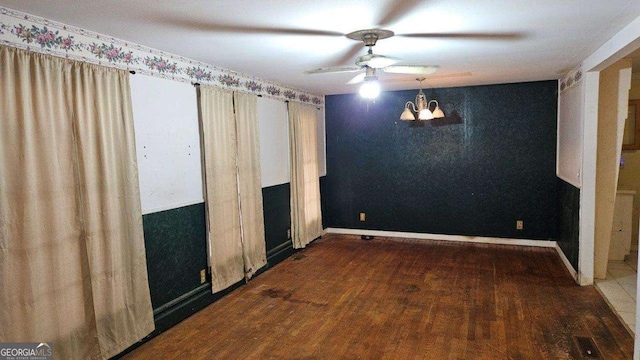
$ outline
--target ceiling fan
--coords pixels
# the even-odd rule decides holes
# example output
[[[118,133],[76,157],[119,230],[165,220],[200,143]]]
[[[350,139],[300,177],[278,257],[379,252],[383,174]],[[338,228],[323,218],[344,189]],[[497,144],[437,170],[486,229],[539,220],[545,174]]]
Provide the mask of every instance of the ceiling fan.
[[[352,32],[345,35],[347,38],[362,41],[368,48],[367,53],[356,58],[355,67],[337,67],[321,68],[305,71],[306,74],[324,74],[329,73],[362,72],[346,83],[349,84],[356,84],[361,82],[365,82],[360,89],[360,95],[365,98],[376,98],[380,92],[380,88],[376,74],[378,69],[388,73],[419,75],[427,75],[436,72],[439,67],[435,65],[394,65],[402,60],[398,58],[373,53],[372,49],[376,44],[378,40],[389,38],[395,34],[392,31],[384,29],[366,29]]]
[[[246,23],[215,21],[208,19],[198,19],[191,16],[180,16],[173,12],[168,16],[161,16],[156,19],[163,24],[176,27],[208,32],[242,34],[252,35],[257,34],[263,35],[267,34],[287,36],[322,36],[326,37],[345,36],[351,39],[364,42],[365,46],[370,47],[368,53],[357,58],[355,66],[338,67],[351,60],[362,50],[361,44],[355,44],[337,59],[329,59],[328,63],[335,67],[328,67],[305,71],[311,74],[350,72],[362,72],[348,82],[352,84],[362,82],[366,84],[377,85],[377,81],[366,81],[376,79],[376,72],[379,68],[382,72],[415,75],[429,75],[437,70],[438,66],[418,65],[396,65],[401,60],[395,57],[373,54],[372,48],[378,40],[385,39],[394,36],[399,36],[411,38],[473,41],[518,40],[526,36],[526,33],[518,32],[422,32],[395,34],[391,31],[382,29],[400,23],[405,15],[420,10],[427,2],[412,0],[388,0],[373,2],[379,5],[374,6],[374,18],[371,24],[375,24],[372,29],[355,31],[346,35],[340,32],[321,29],[309,29],[303,28],[253,25]]]
[[[373,53],[372,49],[376,44],[378,40],[389,38],[395,34],[392,31],[384,29],[366,29],[352,32],[345,35],[347,38],[355,40],[362,41],[368,49],[367,53],[358,57],[355,63],[356,66],[348,67],[333,67],[321,68],[305,71],[306,74],[322,74],[331,73],[362,72],[350,80],[347,84],[356,84],[365,81],[377,80],[376,73],[378,69],[388,73],[419,75],[426,75],[431,74],[437,71],[438,66],[432,65],[394,65],[402,60],[394,57],[377,54]]]

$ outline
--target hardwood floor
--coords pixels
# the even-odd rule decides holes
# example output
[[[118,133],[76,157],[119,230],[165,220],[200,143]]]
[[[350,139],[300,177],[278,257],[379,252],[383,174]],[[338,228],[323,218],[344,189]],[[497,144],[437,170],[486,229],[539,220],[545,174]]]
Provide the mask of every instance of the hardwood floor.
[[[583,359],[632,359],[633,339],[593,286],[577,287],[553,249],[496,245],[482,245],[429,241],[398,241],[382,238],[364,241],[355,236],[325,235],[322,239],[261,275],[242,287],[133,351],[125,359]],[[588,358],[586,348],[595,345]]]

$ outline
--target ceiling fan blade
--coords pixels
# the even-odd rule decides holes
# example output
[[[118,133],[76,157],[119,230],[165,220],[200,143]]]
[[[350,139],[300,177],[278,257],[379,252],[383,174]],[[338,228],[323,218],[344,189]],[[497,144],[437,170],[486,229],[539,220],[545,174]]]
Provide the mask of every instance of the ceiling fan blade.
[[[387,6],[382,13],[379,19],[377,24],[382,28],[389,27],[387,26],[393,25],[405,15],[410,13],[417,7],[422,3],[418,0],[403,0],[401,1],[389,1]]]
[[[397,34],[397,36],[416,38],[448,39],[453,39],[486,40],[518,40],[526,37],[526,33],[514,32],[506,32],[504,33],[419,33],[401,34]]]
[[[348,50],[345,54],[336,59],[332,62],[330,64],[337,66],[349,63],[353,64],[352,59],[361,51],[363,47],[362,43],[354,43]]]
[[[347,82],[347,84],[351,85],[361,83],[359,82],[363,82],[366,76],[366,73],[363,72],[363,73],[357,75]]]
[[[416,75],[425,75],[432,74],[437,71],[439,67],[437,66],[410,65],[393,65],[383,68],[382,70],[387,73],[405,74]]]
[[[360,71],[362,69],[358,67],[328,67],[326,68],[320,68],[304,71],[305,74],[314,74],[335,73],[343,73]]]
[[[368,66],[372,68],[384,68],[392,65],[402,60],[401,59],[389,56],[382,55],[376,54],[367,54],[361,56],[356,59],[356,65],[361,66]]]
[[[442,79],[455,78],[472,76],[472,73],[468,72],[464,72],[462,73],[456,73],[429,75],[425,76],[424,79],[425,81]],[[404,82],[414,82],[417,80],[412,77],[385,77],[382,81],[391,83]]]
[[[164,17],[156,19],[166,25],[173,26],[179,28],[190,29],[211,32],[231,33],[254,34],[269,34],[292,35],[338,36],[342,36],[345,34],[335,31],[330,31],[310,29],[252,26],[220,23],[214,23],[204,20],[198,20],[191,18]]]
[[[228,27],[228,31],[237,32],[257,33],[270,34],[297,35],[329,36],[343,36],[344,34],[339,32],[309,29],[281,28],[259,27],[247,27],[249,28],[232,26]]]

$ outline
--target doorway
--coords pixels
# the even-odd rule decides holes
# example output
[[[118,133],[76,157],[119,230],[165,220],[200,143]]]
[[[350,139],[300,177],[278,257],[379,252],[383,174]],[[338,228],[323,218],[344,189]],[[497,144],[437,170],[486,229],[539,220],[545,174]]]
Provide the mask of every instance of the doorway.
[[[624,323],[631,333],[636,333],[637,286],[638,280],[637,272],[638,256],[640,193],[640,136],[636,139],[637,130],[634,111],[626,120],[621,140],[617,145],[618,160],[615,167],[611,167],[603,174],[598,174],[598,179],[603,177],[611,178],[616,181],[617,189],[614,198],[612,211],[606,207],[596,206],[596,219],[608,221],[612,223],[604,271],[606,275],[602,277],[602,269],[598,270],[598,257],[604,258],[603,247],[595,245],[595,284],[619,318]],[[640,100],[640,49],[632,53],[628,58],[631,64],[631,87],[628,93],[629,100]],[[613,104],[607,103],[606,99],[599,98],[599,107],[612,107]],[[603,76],[610,68],[601,71],[601,84]],[[611,211],[610,217],[602,213],[607,211]],[[596,235],[603,236],[603,232],[596,231]],[[599,150],[603,144],[598,141]],[[599,123],[598,131],[603,126]],[[598,160],[602,160],[598,154]]]

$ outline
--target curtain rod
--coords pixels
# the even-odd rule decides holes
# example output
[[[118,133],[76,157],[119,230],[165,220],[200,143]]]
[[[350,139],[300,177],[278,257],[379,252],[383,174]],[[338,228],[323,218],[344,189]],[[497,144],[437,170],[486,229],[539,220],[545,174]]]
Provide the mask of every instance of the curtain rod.
[[[200,86],[201,84],[197,82],[192,82],[190,83],[194,86]],[[263,97],[263,95],[262,94],[258,94],[257,97]],[[284,102],[288,104],[289,102],[289,100],[285,100]],[[319,110],[321,109],[320,107],[316,107],[318,111]],[[136,74],[134,73],[136,72],[132,71],[130,72]]]

